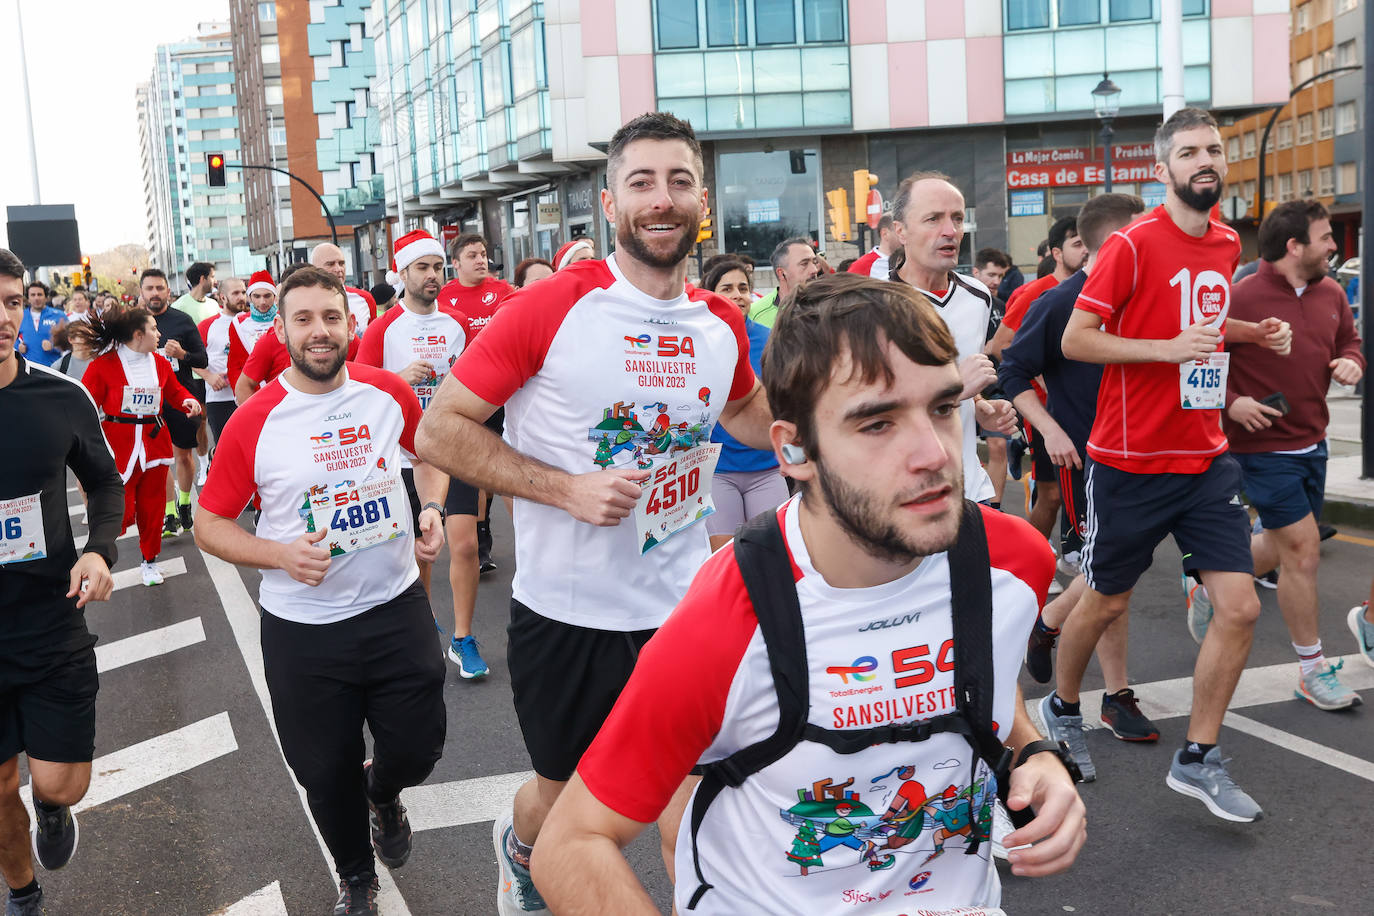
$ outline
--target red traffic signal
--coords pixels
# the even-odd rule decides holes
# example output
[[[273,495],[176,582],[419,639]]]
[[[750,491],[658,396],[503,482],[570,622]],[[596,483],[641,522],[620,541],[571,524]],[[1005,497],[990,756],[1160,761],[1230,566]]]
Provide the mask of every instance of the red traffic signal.
[[[222,153],[208,153],[206,158],[208,181],[209,187],[226,187],[225,161]]]

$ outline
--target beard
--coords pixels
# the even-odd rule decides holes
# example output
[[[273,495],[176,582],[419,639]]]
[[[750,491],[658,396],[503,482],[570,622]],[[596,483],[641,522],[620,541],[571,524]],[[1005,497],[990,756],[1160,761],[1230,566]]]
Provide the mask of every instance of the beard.
[[[678,222],[689,227],[675,248],[668,253],[656,252],[649,247],[648,243],[637,235],[634,227],[628,218],[617,220],[617,245],[638,261],[657,269],[671,269],[682,263],[695,243],[695,236],[690,230],[690,226],[699,223],[699,219],[690,220],[677,210],[663,215],[663,222]]]
[[[1223,184],[1218,173],[1211,169],[1204,169],[1181,183],[1174,181],[1173,186],[1175,192],[1181,201],[1191,208],[1201,212],[1208,212],[1220,201],[1223,191]],[[1211,174],[1219,180],[1208,190],[1198,191],[1193,189],[1192,180],[1203,174]]]
[[[1328,272],[1328,264],[1326,258],[1319,258],[1314,261],[1302,264],[1304,275],[1309,283],[1316,283],[1325,277]]]
[[[962,501],[953,499],[951,511],[944,517],[931,519],[929,528],[920,539],[910,537],[891,522],[882,519],[879,498],[853,486],[838,476],[831,474],[817,456],[811,460],[816,464],[817,480],[832,515],[850,538],[868,553],[883,560],[903,565],[909,564],[917,558],[945,551],[957,540],[962,514]],[[956,480],[950,481],[955,493],[961,495],[963,491],[962,474]],[[899,496],[891,504],[896,505],[903,501]]]
[[[346,348],[339,347],[330,340],[331,345],[335,347],[334,357],[326,364],[326,368],[318,369],[310,364],[308,354],[305,347],[298,348],[294,346],[288,334],[286,344],[293,366],[305,377],[316,382],[325,382],[334,378],[346,360]],[[306,344],[307,348],[316,344]]]

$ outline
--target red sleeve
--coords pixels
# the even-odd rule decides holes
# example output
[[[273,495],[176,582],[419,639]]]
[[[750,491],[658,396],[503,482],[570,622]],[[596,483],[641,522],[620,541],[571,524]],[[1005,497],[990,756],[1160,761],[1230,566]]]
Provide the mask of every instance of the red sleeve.
[[[539,371],[548,348],[569,310],[592,289],[610,287],[614,282],[614,276],[604,261],[587,261],[588,267],[559,273],[510,295],[482,331],[460,355],[451,372],[466,387],[484,401],[497,405],[504,404],[516,390]]]
[[[1095,314],[1104,319],[1108,319],[1127,302],[1135,287],[1137,264],[1137,253],[1134,243],[1120,231],[1112,234],[1103,245],[1095,259],[1085,285],[1078,298],[1075,307]]]
[[[203,341],[208,342],[210,326],[221,316],[217,314],[209,317],[199,323],[197,327]]]
[[[168,360],[158,354],[153,354],[161,387],[163,392],[163,405],[170,404],[177,410],[186,413],[183,403],[188,399],[194,400],[194,396],[177,379]]]
[[[728,694],[744,654],[758,626],[731,549],[718,551],[702,566],[685,597],[641,652],[633,672],[601,730],[579,762],[577,771],[594,796],[619,814],[644,824],[655,820],[721,729]]]
[[[109,386],[107,367],[109,362],[104,355],[93,360],[79,381],[89,392],[92,398],[104,414],[105,411],[105,400],[108,394]]]
[[[229,351],[226,371],[230,386],[236,385],[239,377],[245,369],[250,356],[243,344],[238,331],[238,320],[232,320],[228,331],[229,345]],[[250,379],[261,381],[262,379],[257,376],[250,374]],[[255,350],[260,348],[255,346]],[[259,343],[264,342],[260,339]]]
[[[850,272],[870,277],[873,265],[877,259],[877,251],[871,251],[859,258],[847,268],[847,272]]]
[[[250,380],[259,383],[269,381],[275,374],[272,370],[273,344],[283,349],[274,332],[260,337],[251,355],[239,344],[246,358],[239,363],[239,372],[247,375]],[[236,329],[231,327],[231,347],[229,367],[231,373],[235,371],[234,341],[238,338]],[[236,384],[238,376],[232,376],[231,381]]]
[[[412,459],[416,455],[414,441],[415,433],[423,413],[413,389],[394,373],[362,363],[349,364],[348,370],[351,378],[384,391],[396,400],[402,411],[405,420],[399,443]]]
[[[287,395],[283,386],[272,386],[257,393],[232,413],[216,445],[216,462],[212,462],[207,481],[198,496],[199,505],[208,511],[225,518],[236,518],[257,492],[255,473],[257,444],[269,412]]]
[[[1047,540],[1024,519],[984,506],[981,510],[987,534],[990,566],[1013,574],[1035,592],[1038,607],[1043,608],[1046,602],[1048,589],[1055,572],[1055,555]]]
[[[360,351],[362,343],[362,338],[356,335],[350,338],[346,353],[346,361],[356,361],[358,352]]]
[[[1340,304],[1338,315],[1339,324],[1336,334],[1333,358],[1345,358],[1353,360],[1360,365],[1362,369],[1367,368],[1362,351],[1362,340],[1354,323],[1353,313],[1344,290],[1336,283]]]
[[[1024,293],[1029,287],[1025,285],[1014,291],[1008,303],[1001,323],[1014,331],[1018,331],[1022,323],[1026,309],[1024,304],[1028,298]]]
[[[754,388],[755,378],[749,358],[750,346],[743,316],[739,307],[713,292],[694,290],[690,297],[695,301],[705,301],[713,314],[725,321],[735,335],[737,347],[737,358],[728,401],[733,401],[746,396]]]
[[[379,368],[383,368],[385,335],[386,330],[402,311],[393,307],[375,321],[370,323],[364,333],[355,358],[356,362]]]

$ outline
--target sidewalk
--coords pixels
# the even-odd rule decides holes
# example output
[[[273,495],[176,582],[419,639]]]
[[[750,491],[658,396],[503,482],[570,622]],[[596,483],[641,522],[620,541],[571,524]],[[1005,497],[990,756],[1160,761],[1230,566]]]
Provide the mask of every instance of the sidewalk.
[[[1333,385],[1328,396],[1331,418],[1329,433],[1331,458],[1328,462],[1325,496],[1326,500],[1322,520],[1334,524],[1351,524],[1367,528],[1374,528],[1374,479],[1360,478],[1362,462],[1360,428],[1361,399],[1353,394],[1350,389]]]

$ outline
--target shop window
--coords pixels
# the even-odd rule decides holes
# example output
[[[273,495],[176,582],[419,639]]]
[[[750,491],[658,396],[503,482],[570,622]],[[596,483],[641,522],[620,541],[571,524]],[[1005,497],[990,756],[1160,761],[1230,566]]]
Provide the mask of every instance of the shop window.
[[[709,46],[716,47],[746,45],[748,41],[745,0],[706,0],[707,41]]]
[[[1049,0],[1006,0],[1006,11],[1007,31],[1030,29],[1048,28],[1050,24],[1050,17]]]
[[[1151,0],[1110,0],[1109,7],[1110,21],[1115,22],[1151,19],[1153,14]]]
[[[667,50],[672,49],[695,48],[699,45],[697,14],[697,6],[695,2],[683,2],[683,0],[656,0],[658,47]]]
[[[1099,0],[1059,0],[1059,26],[1087,25],[1099,23],[1100,18],[1100,5]]]
[[[841,41],[845,39],[843,0],[803,0],[804,39],[808,42],[820,42]]]

